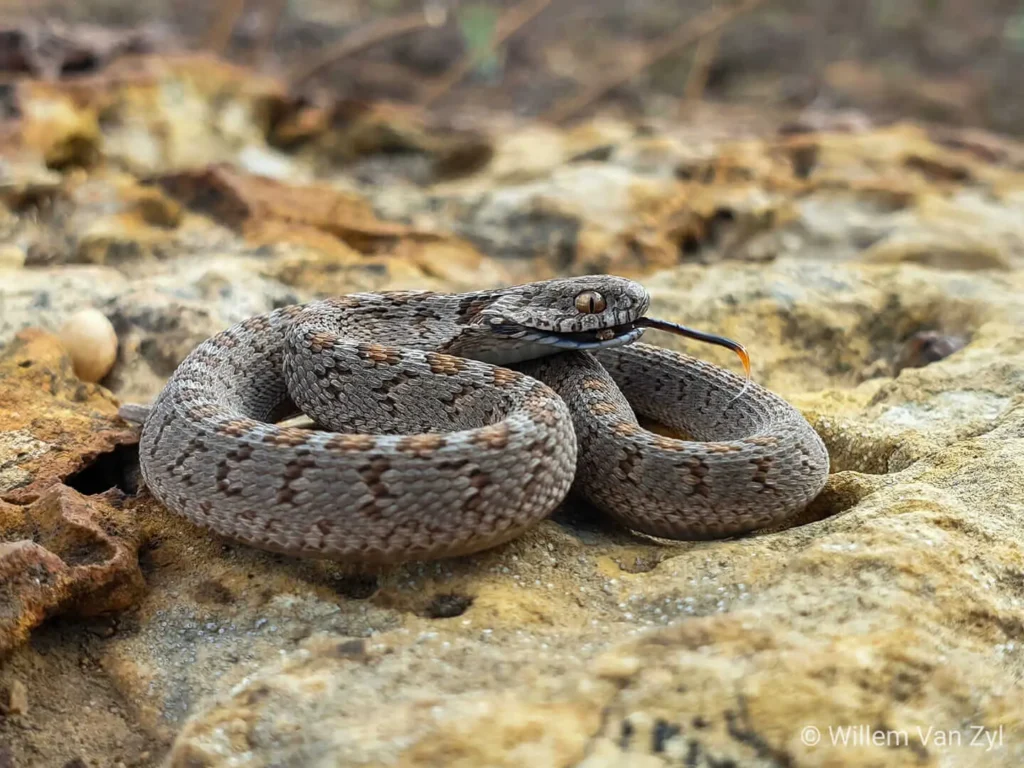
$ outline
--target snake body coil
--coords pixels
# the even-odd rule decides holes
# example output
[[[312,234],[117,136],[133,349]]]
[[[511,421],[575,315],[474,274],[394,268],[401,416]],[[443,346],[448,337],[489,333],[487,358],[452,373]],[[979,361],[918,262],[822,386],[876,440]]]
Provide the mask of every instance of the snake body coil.
[[[794,407],[753,383],[737,398],[745,380],[714,366],[661,348],[636,343],[650,299],[642,286],[622,278],[592,275],[463,294],[416,292],[356,294],[283,308],[239,323],[202,343],[178,367],[144,419],[140,448],[143,478],[153,494],[168,507],[224,536],[264,549],[364,563],[431,559],[474,552],[507,541],[549,514],[572,489],[634,530],[671,538],[715,538],[779,524],[803,508],[821,490],[828,472],[828,455],[818,435]],[[640,427],[635,412],[693,437],[693,441],[663,437]],[[314,420],[317,430],[303,430],[274,424],[297,411]]]

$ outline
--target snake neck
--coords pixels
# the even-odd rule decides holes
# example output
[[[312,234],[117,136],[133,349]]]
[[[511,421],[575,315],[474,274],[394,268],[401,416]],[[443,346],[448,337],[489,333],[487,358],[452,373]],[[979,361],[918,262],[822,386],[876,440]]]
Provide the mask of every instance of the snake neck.
[[[545,357],[563,351],[549,345],[507,339],[498,337],[484,329],[470,327],[464,329],[438,351],[495,365],[504,366]]]
[[[636,341],[644,331],[636,324],[647,308],[649,299],[643,287],[626,279],[607,276],[587,276],[576,278],[562,278],[511,287],[456,294],[441,294],[423,291],[404,291],[346,295],[308,305],[295,320],[304,334],[340,337],[352,342],[435,351],[497,365],[510,365],[572,350],[583,351],[620,346]]]

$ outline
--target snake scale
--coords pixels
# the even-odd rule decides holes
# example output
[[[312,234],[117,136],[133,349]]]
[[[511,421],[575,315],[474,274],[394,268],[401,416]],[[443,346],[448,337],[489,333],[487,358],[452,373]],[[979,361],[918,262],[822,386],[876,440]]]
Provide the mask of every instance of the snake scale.
[[[800,511],[822,488],[830,466],[824,443],[800,413],[780,397],[717,366],[637,341],[647,328],[648,291],[634,281],[605,275],[556,279],[499,289],[457,294],[410,291],[350,294],[282,308],[241,322],[199,344],[180,364],[145,415],[140,441],[141,470],[147,488],[166,506],[214,532],[262,549],[360,563],[388,563],[465,555],[506,542],[551,513],[571,490],[632,530],[674,539],[713,539],[777,525]],[[673,439],[642,428],[637,413],[694,439]],[[298,412],[312,419],[316,429],[288,427],[276,423]]]

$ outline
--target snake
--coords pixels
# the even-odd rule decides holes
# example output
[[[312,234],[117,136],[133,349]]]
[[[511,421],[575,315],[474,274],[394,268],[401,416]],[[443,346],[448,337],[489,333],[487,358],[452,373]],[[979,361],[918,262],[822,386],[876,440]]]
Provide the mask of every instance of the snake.
[[[632,531],[664,539],[712,541],[784,524],[804,509],[822,490],[830,469],[826,445],[804,416],[786,400],[751,380],[744,348],[734,341],[647,316],[651,298],[644,286],[623,276],[586,274],[460,294],[415,290],[355,293],[284,306],[237,323],[202,342],[181,361],[151,405],[122,406],[123,418],[140,422],[139,453],[143,485],[164,506],[219,536],[270,552],[378,565],[469,555],[508,542],[553,513],[572,494]],[[638,340],[655,328],[730,347],[744,358],[747,377],[687,355]],[[294,415],[305,415],[311,428],[288,425]]]

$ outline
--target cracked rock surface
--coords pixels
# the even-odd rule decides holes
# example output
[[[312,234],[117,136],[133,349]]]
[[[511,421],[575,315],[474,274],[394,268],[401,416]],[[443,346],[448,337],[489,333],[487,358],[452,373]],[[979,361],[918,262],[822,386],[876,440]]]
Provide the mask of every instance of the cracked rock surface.
[[[325,125],[297,146],[275,144],[269,114],[285,102],[278,83],[204,59],[151,57],[130,82],[121,71],[73,92],[60,82],[18,87],[25,117],[4,136],[0,223],[0,766],[574,766],[1020,766],[1024,761],[1024,180],[1020,148],[1001,138],[955,142],[913,125],[794,135],[728,132],[728,113],[716,125],[637,127],[605,120],[563,131],[526,124],[447,136],[381,108],[357,126]],[[274,555],[218,539],[165,511],[138,487],[134,429],[116,417],[117,403],[149,401],[187,352],[210,334],[255,313],[325,294],[410,287],[458,291],[596,270],[635,276],[652,292],[652,314],[742,340],[753,356],[755,378],[800,407],[828,445],[833,473],[822,495],[791,526],[724,542],[669,542],[631,534],[572,501],[515,542],[468,558],[372,570]],[[84,306],[104,312],[119,336],[118,361],[99,385],[79,382],[54,332]],[[383,153],[372,131],[406,137],[406,156]],[[728,352],[687,346],[685,350],[732,367]],[[681,348],[679,338],[651,333],[645,340]]]

